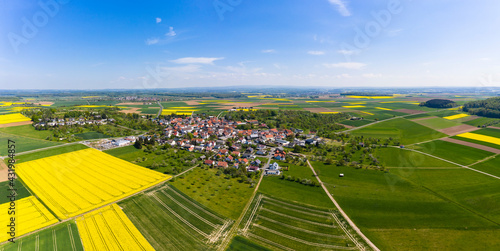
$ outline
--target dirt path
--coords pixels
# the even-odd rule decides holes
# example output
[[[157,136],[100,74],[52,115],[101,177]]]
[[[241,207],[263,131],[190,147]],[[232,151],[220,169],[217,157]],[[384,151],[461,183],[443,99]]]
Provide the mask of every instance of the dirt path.
[[[6,164],[4,163],[4,159],[2,158],[0,158],[0,182],[3,182],[8,180],[8,168]]]
[[[363,238],[363,239],[373,250],[380,251],[376,246],[376,245],[371,242],[361,231],[355,224],[342,209],[340,206],[333,197],[321,180],[310,163],[307,159],[307,163],[320,184],[326,193],[337,208],[344,218],[349,224],[356,232],[359,236]],[[353,240],[354,244],[355,243],[357,241]]]
[[[443,138],[439,140],[441,140],[449,142],[467,146],[479,149],[497,154],[500,154],[500,149],[498,149],[482,145],[465,141],[449,138]]]

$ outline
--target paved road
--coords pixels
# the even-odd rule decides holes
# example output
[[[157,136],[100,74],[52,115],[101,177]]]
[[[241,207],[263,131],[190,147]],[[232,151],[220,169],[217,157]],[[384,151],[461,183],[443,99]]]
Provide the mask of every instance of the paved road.
[[[157,118],[160,118],[158,117],[162,114],[163,108],[163,107],[160,102],[161,101],[157,101],[157,102],[160,107],[160,109],[157,115]]]
[[[321,180],[310,163],[307,159],[307,163],[320,184],[331,200],[337,208],[344,218],[349,224],[356,232],[359,236],[363,238],[366,243],[373,249],[377,251],[381,251],[376,247],[376,245],[371,242],[361,231],[355,224],[342,209],[340,206],[333,197]]]

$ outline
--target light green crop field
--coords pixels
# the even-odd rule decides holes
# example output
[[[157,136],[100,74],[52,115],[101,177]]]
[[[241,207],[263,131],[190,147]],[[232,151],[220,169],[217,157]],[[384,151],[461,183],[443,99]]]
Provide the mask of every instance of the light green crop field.
[[[472,166],[470,167],[472,168],[500,177],[500,159],[499,155],[495,156],[495,157],[484,162],[482,162]]]
[[[4,133],[0,133],[0,142],[5,142],[5,146],[6,145],[8,140],[10,140],[15,141],[16,149],[16,153],[18,153],[32,150],[46,147],[53,146],[61,144],[61,143],[54,142],[31,138]],[[0,155],[5,157],[8,153],[8,148],[6,147],[0,147]]]
[[[358,127],[364,125],[369,124],[375,121],[372,120],[364,119],[362,120],[345,120],[339,123],[352,126]]]
[[[258,191],[266,195],[269,195],[278,198],[312,205],[321,207],[332,208],[334,205],[321,187],[311,186],[298,183],[298,182],[286,180],[276,176],[268,176],[263,178]],[[315,179],[312,172],[308,166],[297,166],[291,165],[290,171],[285,171],[282,173],[286,176],[293,176],[298,178]]]
[[[411,121],[402,118],[398,118],[387,121],[385,121],[362,128],[351,132],[353,135],[376,138],[387,138],[391,137],[395,139],[399,139],[402,145],[411,144],[430,140],[440,138],[448,136],[447,135],[434,130]]]
[[[272,250],[268,248],[258,244],[250,240],[240,236],[235,236],[237,237],[234,237],[226,251],[243,251],[241,250],[250,251],[270,251]]]
[[[465,250],[471,247],[478,250],[491,250],[500,244],[500,239],[494,237],[500,228],[495,215],[500,201],[498,198],[499,190],[493,190],[499,183],[489,177],[464,169],[439,170],[395,169],[387,172],[347,167],[328,166],[317,162],[313,162],[315,169],[320,171],[320,177],[343,209],[370,240],[382,250]],[[484,241],[484,237],[493,237],[492,241]],[[340,179],[339,173],[346,175]],[[479,209],[484,206],[488,209]]]
[[[462,125],[452,120],[448,120],[443,118],[438,118],[440,117],[437,118],[432,118],[418,121],[418,123],[436,130],[443,129],[455,126],[457,126]]]
[[[195,202],[178,191],[167,186],[162,188],[154,189],[145,194],[140,194],[119,203],[125,213],[141,233],[156,250],[212,250],[215,243],[220,241],[220,237],[212,243],[208,243],[208,237],[223,225],[225,220],[198,203]],[[220,233],[224,233],[229,225],[227,225]]]
[[[438,140],[416,145],[415,144],[414,149],[445,159],[452,161],[459,164],[465,165],[469,165],[493,155],[493,153],[482,150],[475,148],[470,147],[449,142]]]
[[[27,137],[30,138],[42,139],[46,139],[47,137],[52,135],[52,132],[48,130],[44,130],[40,131],[36,130],[35,129],[32,125],[20,125],[22,126],[17,126],[2,128],[0,128],[0,132],[8,134],[10,134]]]
[[[17,160],[16,163],[20,163],[24,162],[52,156],[61,154],[75,151],[88,148],[88,147],[82,144],[71,144],[73,145],[62,146],[45,150],[40,151],[27,154],[19,155],[15,156]]]
[[[202,169],[198,167],[182,176],[175,179],[171,184],[178,189],[190,197],[212,210],[219,213],[224,216],[233,219],[237,219],[243,210],[250,197],[255,189],[245,182],[234,178],[226,178],[224,174],[220,176],[216,176],[217,170],[215,169]]]
[[[481,126],[489,123],[494,122],[500,121],[500,119],[491,118],[481,117],[476,119],[464,122],[464,124],[466,124],[474,126]]]
[[[423,168],[439,168],[448,167],[453,168],[457,166],[447,162],[419,153],[408,150],[391,147],[379,149],[378,153],[381,163],[384,163],[386,167]]]
[[[421,118],[433,116],[432,113],[422,113],[420,114],[416,114],[407,116],[404,118],[411,120]]]
[[[72,221],[68,221],[57,225],[20,239],[16,239],[16,243],[11,243],[0,246],[0,250],[8,251],[37,250],[69,250],[82,251],[84,250],[82,244],[76,224]]]
[[[109,138],[110,136],[97,132],[94,132],[90,131],[92,132],[88,132],[77,134],[75,134],[75,136],[80,137],[84,140],[94,139]]]

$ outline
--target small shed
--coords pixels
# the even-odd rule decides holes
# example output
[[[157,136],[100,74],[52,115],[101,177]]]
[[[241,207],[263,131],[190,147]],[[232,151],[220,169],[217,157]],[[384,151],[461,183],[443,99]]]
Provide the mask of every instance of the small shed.
[[[339,177],[344,177],[344,175],[345,174],[341,173],[340,172]]]

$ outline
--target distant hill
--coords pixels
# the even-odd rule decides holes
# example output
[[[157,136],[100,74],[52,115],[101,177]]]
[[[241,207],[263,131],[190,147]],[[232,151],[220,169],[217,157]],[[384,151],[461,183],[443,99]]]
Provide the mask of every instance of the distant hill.
[[[494,97],[496,98],[491,98],[484,100],[474,101],[466,103],[463,107],[463,111],[469,112],[470,114],[493,118],[500,118],[500,97]]]
[[[432,108],[451,108],[457,105],[454,101],[443,99],[432,99],[421,103],[420,106],[424,106]]]

